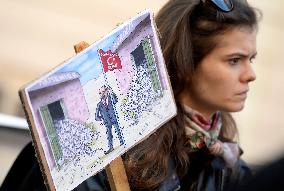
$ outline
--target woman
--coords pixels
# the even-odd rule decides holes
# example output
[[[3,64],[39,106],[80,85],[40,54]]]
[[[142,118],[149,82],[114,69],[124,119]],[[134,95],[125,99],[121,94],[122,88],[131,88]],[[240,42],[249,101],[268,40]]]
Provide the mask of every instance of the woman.
[[[131,187],[135,190],[187,190],[221,190],[230,189],[250,175],[249,169],[240,158],[242,152],[239,148],[237,141],[237,131],[235,122],[229,112],[237,112],[243,109],[249,88],[249,83],[255,80],[256,76],[251,64],[256,55],[257,14],[255,10],[249,6],[247,2],[242,0],[219,1],[215,0],[170,0],[160,11],[156,17],[157,27],[161,35],[161,45],[171,81],[178,110],[177,116],[161,128],[148,139],[127,153],[125,160],[125,164]]]

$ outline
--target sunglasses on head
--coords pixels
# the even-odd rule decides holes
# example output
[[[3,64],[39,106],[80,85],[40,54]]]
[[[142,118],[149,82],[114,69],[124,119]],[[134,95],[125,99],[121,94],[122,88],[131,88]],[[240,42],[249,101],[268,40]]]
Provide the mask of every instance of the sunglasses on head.
[[[232,11],[233,7],[233,4],[231,0],[228,0],[228,3],[225,2],[225,0],[208,0],[211,2],[220,10],[224,12],[228,12]],[[205,0],[202,1],[205,2]]]

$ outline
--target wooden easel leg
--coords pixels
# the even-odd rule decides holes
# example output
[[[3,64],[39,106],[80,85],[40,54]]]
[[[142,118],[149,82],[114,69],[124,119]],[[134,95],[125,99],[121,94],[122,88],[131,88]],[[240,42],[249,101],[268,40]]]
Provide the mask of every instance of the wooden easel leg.
[[[123,161],[121,157],[118,157],[109,164],[106,168],[106,170],[108,178],[111,188],[112,191],[130,191],[130,189],[127,177],[124,166]]]
[[[89,45],[87,42],[83,41],[81,41],[81,42],[75,45],[74,44],[74,49],[76,54],[80,52],[90,46]]]
[[[123,161],[121,157],[118,157],[109,164],[106,168],[106,170],[111,189],[113,191],[130,191],[130,189],[127,177],[124,166]],[[80,52],[89,46],[89,44],[84,41],[83,41],[75,45],[74,46],[75,52],[78,53]]]

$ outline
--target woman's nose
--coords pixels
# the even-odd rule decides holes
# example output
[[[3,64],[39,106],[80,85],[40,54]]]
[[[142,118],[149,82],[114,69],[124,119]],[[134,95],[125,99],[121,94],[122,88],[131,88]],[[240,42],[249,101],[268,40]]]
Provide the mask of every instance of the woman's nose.
[[[243,73],[241,77],[241,81],[244,82],[251,82],[255,80],[256,80],[256,75],[251,63],[249,62],[245,64],[246,67],[244,68]]]

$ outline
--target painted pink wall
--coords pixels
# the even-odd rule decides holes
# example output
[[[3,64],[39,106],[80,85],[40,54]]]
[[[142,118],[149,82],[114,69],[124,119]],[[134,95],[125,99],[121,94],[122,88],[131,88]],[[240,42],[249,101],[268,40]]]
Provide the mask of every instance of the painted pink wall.
[[[127,38],[123,43],[123,44],[118,47],[117,52],[119,55],[121,59],[122,65],[122,69],[118,70],[114,70],[118,82],[118,86],[120,87],[122,94],[126,93],[129,89],[131,80],[134,74],[134,69],[130,66],[132,66],[132,62],[130,58],[130,53],[140,44],[141,40],[146,38],[149,34],[152,38],[151,39],[151,43],[154,54],[155,60],[157,62],[158,68],[157,68],[160,78],[161,84],[163,89],[166,89],[167,86],[165,78],[166,74],[161,72],[159,69],[161,66],[162,59],[157,56],[156,50],[159,48],[157,42],[154,41],[152,29],[150,23],[150,17],[148,17],[140,23],[136,28]]]
[[[41,107],[58,100],[63,99],[65,106],[65,110],[67,113],[66,117],[80,121],[83,123],[89,118],[89,112],[87,104],[84,97],[83,89],[79,80],[80,79],[74,79],[54,86],[48,87],[30,92],[29,95],[34,114],[36,115],[35,121],[39,130],[39,134],[41,142],[44,147],[46,157],[51,168],[55,167],[55,164],[52,155],[51,151],[43,124],[40,116],[39,109]]]

